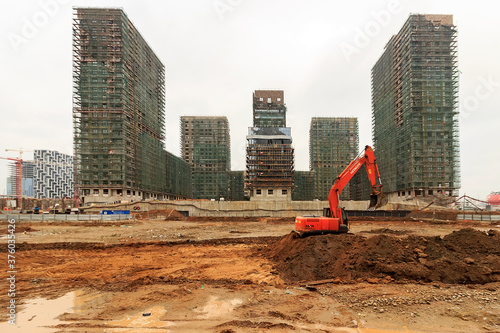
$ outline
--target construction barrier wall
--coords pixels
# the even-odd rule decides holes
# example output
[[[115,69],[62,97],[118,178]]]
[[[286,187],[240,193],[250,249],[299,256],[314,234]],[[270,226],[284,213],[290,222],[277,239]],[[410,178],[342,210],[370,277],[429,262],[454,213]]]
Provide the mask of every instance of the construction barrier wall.
[[[184,201],[144,202],[103,206],[97,206],[85,208],[85,212],[99,212],[104,209],[114,209],[131,210],[131,212],[140,212],[152,210],[174,209],[182,213],[186,216],[200,216],[215,217],[219,216],[234,217],[294,217],[300,215],[312,215],[321,216],[324,208],[328,207],[328,201],[283,201],[279,200],[271,201],[208,201],[186,200]],[[369,205],[369,201],[341,201],[341,206],[348,210],[362,211],[367,209]],[[381,208],[385,210],[413,210],[416,206],[408,206],[401,204],[393,205],[389,204]]]

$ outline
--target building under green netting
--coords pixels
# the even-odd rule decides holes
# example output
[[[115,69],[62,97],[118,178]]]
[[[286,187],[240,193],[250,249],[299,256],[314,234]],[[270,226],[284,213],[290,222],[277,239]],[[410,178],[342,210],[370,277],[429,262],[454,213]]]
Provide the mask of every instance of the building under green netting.
[[[73,20],[73,113],[75,176],[75,184],[81,197],[97,203],[124,200],[162,199],[166,192],[164,140],[165,76],[164,66],[121,8],[75,8]]]
[[[391,200],[428,196],[433,197],[456,196],[460,187],[458,121],[458,99],[457,32],[452,15],[426,15],[412,14],[398,33],[389,40],[382,55],[372,69],[372,116],[374,151],[376,155],[385,191]]]

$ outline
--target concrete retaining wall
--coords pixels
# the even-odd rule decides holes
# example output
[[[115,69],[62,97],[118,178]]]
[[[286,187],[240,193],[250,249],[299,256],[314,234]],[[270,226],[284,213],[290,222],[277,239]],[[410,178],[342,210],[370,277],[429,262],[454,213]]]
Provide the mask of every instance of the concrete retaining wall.
[[[294,217],[300,215],[322,215],[323,208],[328,206],[328,201],[195,201],[188,200],[184,201],[168,201],[138,202],[123,204],[118,204],[103,206],[96,206],[84,208],[86,212],[99,212],[104,209],[112,209],[129,210],[132,212],[136,212],[153,210],[172,209],[182,212],[189,216],[216,216],[239,217]],[[348,210],[366,210],[369,205],[369,201],[342,201],[340,205]],[[394,205],[389,204],[381,208],[386,210],[399,209],[410,209],[407,207],[403,207],[399,204]]]

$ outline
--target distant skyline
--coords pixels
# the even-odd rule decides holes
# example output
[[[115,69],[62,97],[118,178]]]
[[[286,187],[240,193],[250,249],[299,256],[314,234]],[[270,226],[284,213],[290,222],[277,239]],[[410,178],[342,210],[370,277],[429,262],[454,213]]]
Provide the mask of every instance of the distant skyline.
[[[296,170],[308,170],[309,153],[308,148],[309,125],[312,117],[357,117],[359,122],[360,148],[372,144],[370,72],[391,36],[398,32],[411,13],[430,14],[452,14],[458,30],[458,49],[461,161],[461,193],[484,200],[490,192],[500,190],[498,171],[500,155],[494,145],[498,140],[500,121],[500,68],[497,57],[500,46],[495,41],[500,30],[496,23],[499,4],[489,1],[458,3],[454,1],[361,1],[341,4],[325,0],[302,1],[288,0],[263,1],[193,0],[188,2],[172,1],[98,1],[29,0],[21,2],[4,3],[0,16],[3,77],[0,101],[2,120],[0,135],[0,157],[17,157],[16,152],[5,152],[6,148],[47,149],[73,155],[72,112],[72,6],[121,7],[166,67],[166,150],[180,157],[180,116],[227,116],[230,125],[232,170],[245,170],[246,129],[252,125],[252,91],[263,89],[284,90],[287,107],[287,126],[291,127],[295,151]],[[0,159],[0,195],[6,192],[7,161]],[[32,159],[32,153],[24,153],[26,159]]]

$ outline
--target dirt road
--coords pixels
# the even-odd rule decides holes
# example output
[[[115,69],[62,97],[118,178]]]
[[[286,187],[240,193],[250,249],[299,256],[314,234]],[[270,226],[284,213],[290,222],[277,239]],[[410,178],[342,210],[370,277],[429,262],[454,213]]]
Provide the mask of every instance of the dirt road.
[[[294,221],[274,219],[232,221],[211,218],[178,221],[147,220],[105,224],[57,224],[23,223],[16,226],[17,302],[25,304],[18,308],[18,330],[7,323],[0,323],[1,332],[55,332],[370,332],[500,332],[500,278],[499,227],[493,224],[450,223],[413,220],[359,220],[351,222],[352,235],[335,235],[301,239],[291,237]],[[7,319],[7,292],[1,292],[0,299],[2,321]],[[0,290],[8,290],[6,268],[0,271]],[[0,251],[6,254],[7,238],[0,239]],[[470,278],[454,280],[459,271]],[[43,316],[34,302],[49,312]]]

